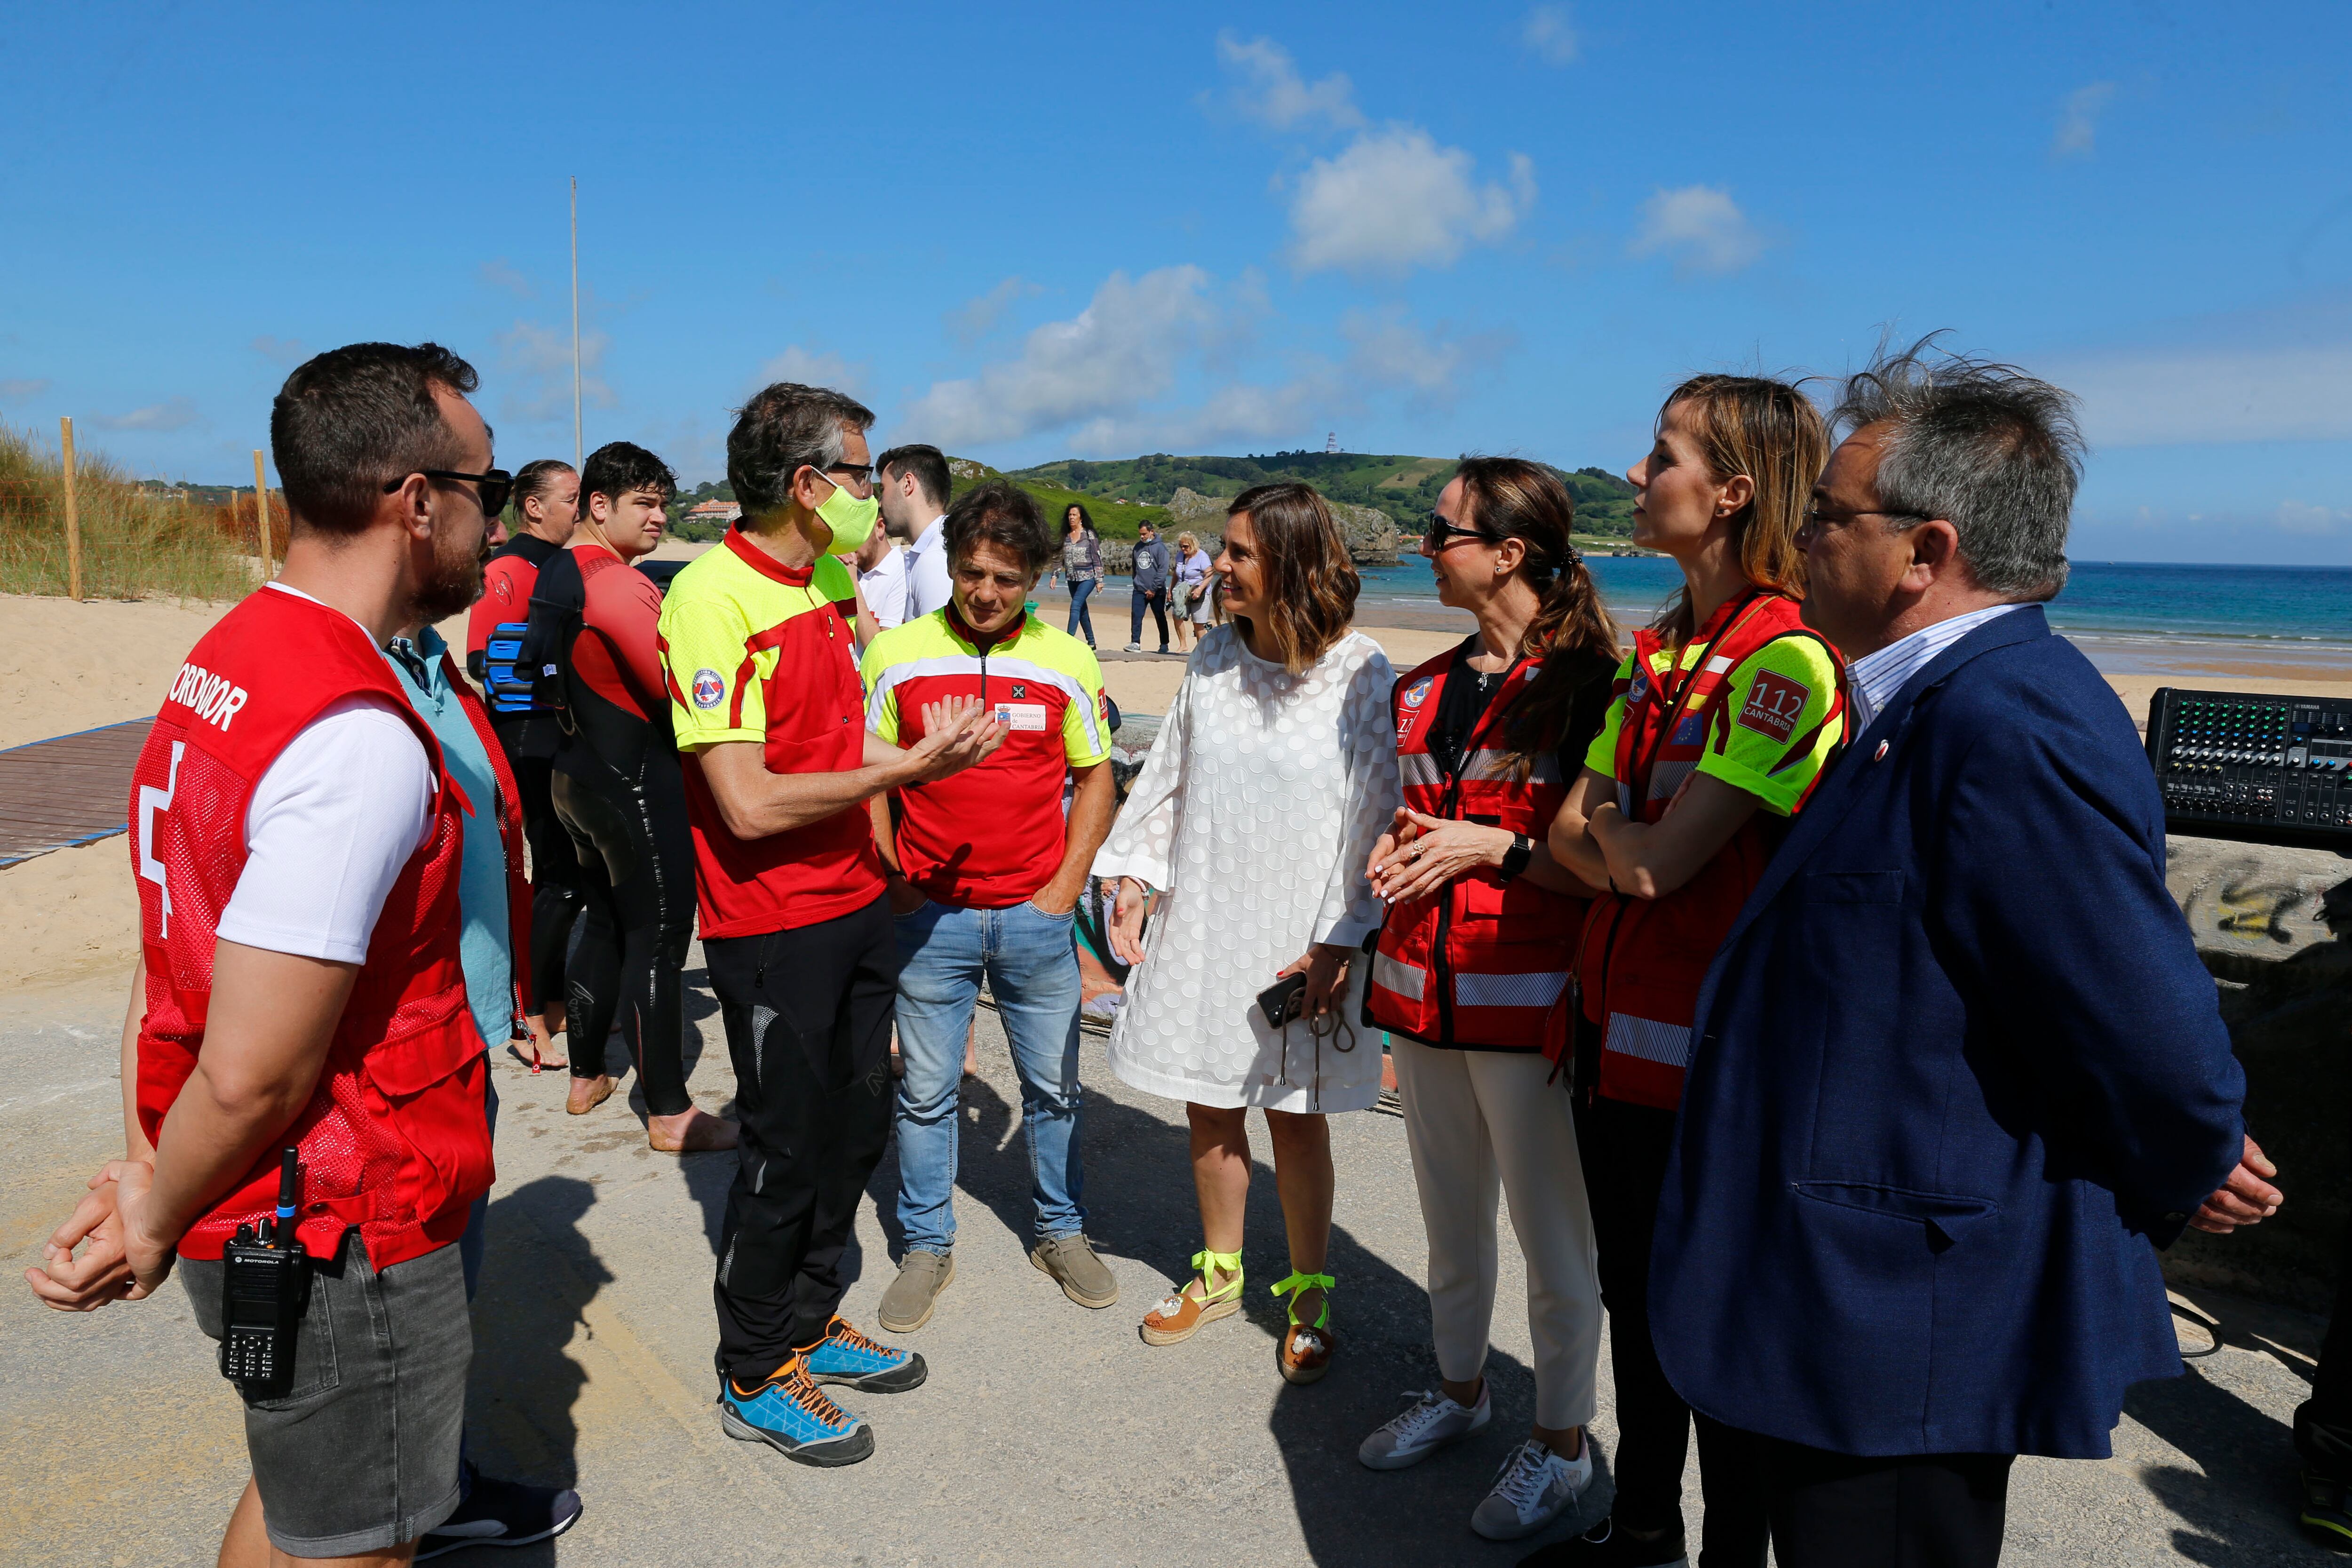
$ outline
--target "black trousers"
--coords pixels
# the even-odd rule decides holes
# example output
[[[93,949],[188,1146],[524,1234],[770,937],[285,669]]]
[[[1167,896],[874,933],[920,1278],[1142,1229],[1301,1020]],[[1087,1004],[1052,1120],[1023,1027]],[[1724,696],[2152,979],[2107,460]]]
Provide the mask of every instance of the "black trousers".
[[[1681,1489],[1694,1415],[1668,1383],[1657,1361],[1649,1326],[1648,1280],[1653,1231],[1674,1127],[1673,1111],[1578,1095],[1577,1132],[1595,1231],[1599,1279],[1609,1319],[1619,1441],[1611,1463],[1617,1491],[1611,1514],[1618,1526],[1631,1531],[1683,1532]],[[1742,1451],[1744,1436],[1703,1416],[1696,1418],[1705,1510],[1701,1568],[1762,1568],[1767,1537],[1763,1494]]]
[[[1143,616],[1148,605],[1156,625],[1160,648],[1167,648],[1169,642],[1169,628],[1166,611],[1167,593],[1165,588],[1147,589],[1138,587],[1132,590],[1130,642],[1140,642]]]
[[[553,810],[551,794],[551,764],[548,758],[525,753],[520,746],[522,724],[510,721],[493,724],[517,784],[520,808],[530,858],[532,900],[530,952],[531,984],[527,1011],[533,1016],[543,1014],[548,1004],[567,997],[566,960],[572,927],[582,907],[573,845]]]
[[[650,1115],[673,1116],[691,1108],[684,1067],[683,964],[693,934],[695,859],[679,767],[673,753],[652,755],[641,780],[630,780],[583,759],[585,776],[558,771],[551,787],[557,816],[576,847],[575,876],[584,897],[579,942],[568,968],[567,1050],[572,1077],[595,1078],[605,1071],[607,1036],[617,1020],[634,1059]]]
[[[1771,1542],[1777,1568],[1994,1568],[2000,1559],[2005,1526],[2006,1493],[2014,1456],[1978,1454],[1866,1458],[1835,1454],[1752,1433],[1729,1433],[1729,1439],[1767,1495]]]
[[[822,1340],[847,1287],[842,1266],[859,1198],[887,1142],[895,1093],[887,1059],[900,959],[885,896],[859,910],[816,924],[763,935],[705,940],[705,952],[737,1076],[739,1163],[723,1220],[714,1297],[719,1326],[718,1370],[748,1388],[765,1379],[794,1352]]]
[[[2319,1355],[2310,1398],[2298,1406],[2293,1422],[2295,1446],[2307,1468],[2316,1476],[2339,1484],[2352,1484],[2352,1225],[2347,1227],[2337,1295]]]

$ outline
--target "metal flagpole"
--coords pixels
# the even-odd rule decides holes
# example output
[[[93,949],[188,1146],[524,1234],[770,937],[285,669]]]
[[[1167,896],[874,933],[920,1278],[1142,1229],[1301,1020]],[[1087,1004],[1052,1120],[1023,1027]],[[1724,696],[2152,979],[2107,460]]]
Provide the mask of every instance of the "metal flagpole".
[[[582,420],[582,375],[579,323],[578,243],[577,237],[577,176],[571,178],[572,335],[574,378],[575,468],[584,465],[584,447]]]

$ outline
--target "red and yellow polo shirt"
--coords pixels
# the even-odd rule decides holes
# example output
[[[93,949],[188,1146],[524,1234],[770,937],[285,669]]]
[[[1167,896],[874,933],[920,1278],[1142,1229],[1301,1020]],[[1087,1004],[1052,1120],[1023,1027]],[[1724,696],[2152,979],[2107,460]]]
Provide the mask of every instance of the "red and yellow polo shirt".
[[[944,699],[976,697],[990,704],[1011,732],[989,759],[955,775],[896,792],[898,860],[909,880],[936,900],[966,908],[1006,909],[1032,898],[1058,870],[1066,848],[1064,787],[1067,769],[1102,763],[1108,756],[1109,742],[1098,661],[1086,645],[1031,616],[991,643],[977,639],[950,605],[877,636],[864,656],[866,727],[885,740],[904,746],[923,737],[922,707]]]
[[[854,771],[864,763],[863,696],[855,663],[855,582],[829,557],[811,568],[789,569],[734,530],[677,574],[663,604],[658,631],[675,731],[681,752],[694,842],[700,934],[708,940],[789,930],[850,913],[879,897],[885,883],[867,811],[862,804],[797,829],[754,840],[739,840],[726,828],[701,771],[698,752],[710,745],[739,742],[761,744],[768,771],[777,773]]]

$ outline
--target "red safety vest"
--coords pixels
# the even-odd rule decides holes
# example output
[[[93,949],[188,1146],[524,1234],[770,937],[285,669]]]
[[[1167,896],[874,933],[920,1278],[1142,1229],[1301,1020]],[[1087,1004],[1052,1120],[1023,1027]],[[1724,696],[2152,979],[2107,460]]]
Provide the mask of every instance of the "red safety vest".
[[[487,1065],[468,1009],[459,952],[459,882],[465,804],[429,728],[414,714],[381,653],[348,616],[292,594],[264,587],[236,606],[191,650],[152,730],[132,777],[131,849],[140,898],[147,1005],[138,1037],[137,1111],[151,1141],[196,1064],[205,1042],[218,921],[246,863],[245,823],[254,786],[293,736],[340,698],[380,694],[425,745],[436,785],[429,830],[387,895],[310,1101],[239,1183],[178,1241],[181,1256],[215,1259],[237,1226],[274,1212],[279,1148],[299,1144],[302,1174],[298,1235],[313,1256],[331,1256],[354,1226],[378,1270],[457,1240],[494,1173],[484,1104]]]
[[[1373,957],[1365,1010],[1372,1025],[1432,1045],[1531,1051],[1543,1049],[1549,1019],[1568,985],[1570,947],[1580,929],[1587,900],[1552,892],[1519,877],[1506,882],[1496,870],[1482,868],[1456,879],[1437,894],[1395,905],[1387,914]],[[1540,752],[1525,780],[1509,763],[1501,740],[1506,713],[1540,669],[1540,658],[1524,659],[1511,669],[1470,732],[1456,776],[1448,774],[1428,742],[1455,651],[1448,649],[1400,680],[1393,700],[1403,800],[1410,808],[1430,816],[1499,826],[1542,842],[1567,793],[1555,754]]]
[[[1607,892],[1592,900],[1576,952],[1584,1016],[1603,1029],[1596,1092],[1608,1099],[1670,1110],[1679,1103],[1699,988],[1719,946],[1759,879],[1782,830],[1781,820],[1759,811],[1682,888],[1652,900]],[[1657,674],[1652,660],[1668,646],[1654,630],[1637,633],[1631,676],[1617,682],[1625,708],[1618,733],[1615,769],[1621,810],[1635,821],[1656,823],[1696,772],[1711,737],[1734,721],[1725,700],[1730,671],[1769,643],[1791,636],[1822,642],[1840,674],[1822,725],[1790,739],[1787,759],[1807,758],[1822,730],[1843,720],[1844,667],[1832,647],[1801,623],[1799,601],[1776,592],[1758,591],[1726,603],[1690,640],[1706,646],[1696,669]],[[1792,726],[1811,693],[1759,688],[1750,701],[1779,704]]]

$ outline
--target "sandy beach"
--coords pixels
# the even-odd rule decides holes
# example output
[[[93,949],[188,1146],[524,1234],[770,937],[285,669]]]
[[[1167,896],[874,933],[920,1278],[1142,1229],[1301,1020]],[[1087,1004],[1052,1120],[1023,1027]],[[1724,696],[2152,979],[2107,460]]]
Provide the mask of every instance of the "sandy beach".
[[[54,598],[0,597],[0,748],[153,714],[190,646],[228,606],[164,601],[76,603]],[[0,953],[0,993],[80,979],[112,969],[127,973],[135,952],[137,908],[122,838],[113,837],[83,847],[53,852],[0,871],[0,905],[13,939]],[[2150,692],[2163,685],[2294,693],[2352,700],[2352,648],[2318,650],[2287,663],[2269,647],[2083,637],[2076,639],[2110,681],[2137,723],[2144,721]],[[1129,599],[1122,580],[1114,580],[1108,597],[1095,602],[1106,689],[1123,710],[1144,715],[1163,712],[1180,684],[1185,665],[1178,658],[1123,654]],[[1469,617],[1435,606],[1426,610],[1391,604],[1378,605],[1381,623],[1362,626],[1402,671],[1452,645],[1470,630]],[[1060,626],[1066,599],[1041,592],[1038,614]],[[709,546],[670,542],[656,553],[665,559],[692,558]],[[462,644],[462,617],[443,625],[444,636]]]

